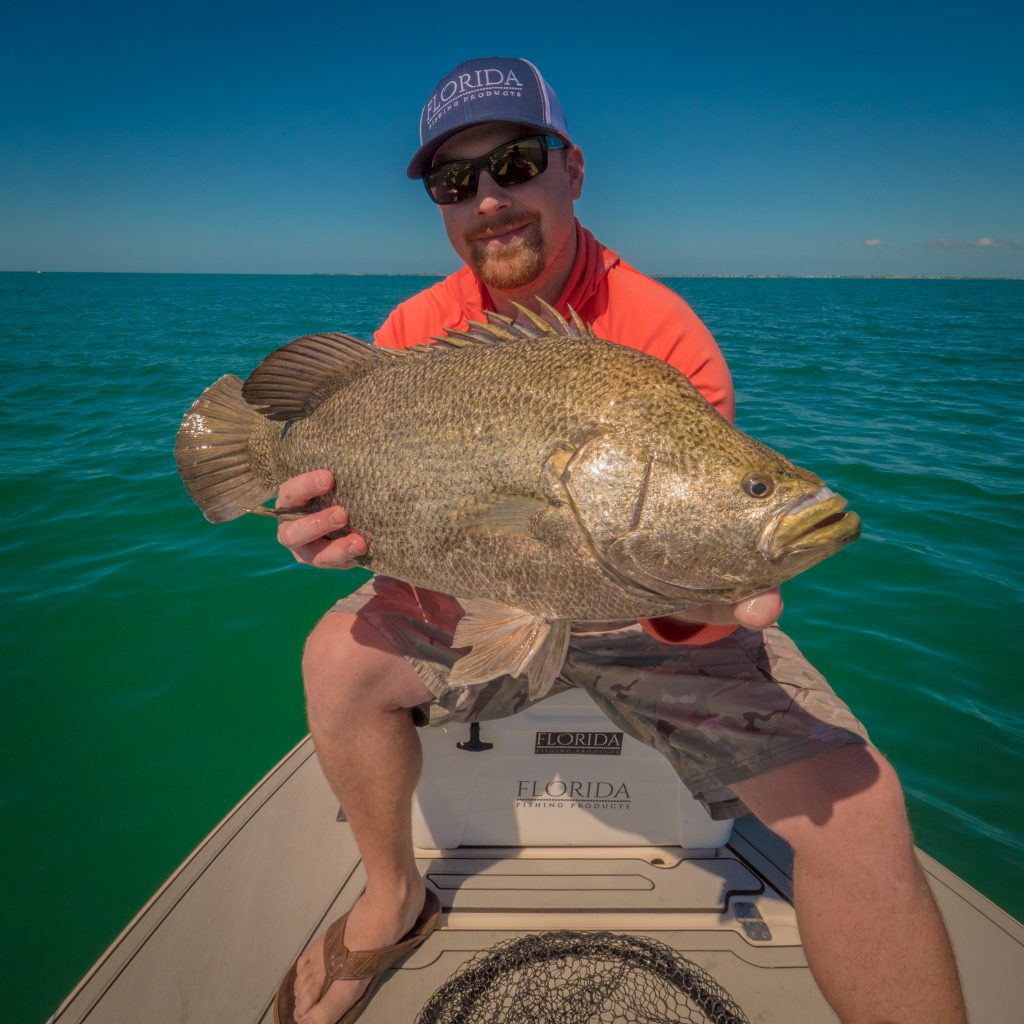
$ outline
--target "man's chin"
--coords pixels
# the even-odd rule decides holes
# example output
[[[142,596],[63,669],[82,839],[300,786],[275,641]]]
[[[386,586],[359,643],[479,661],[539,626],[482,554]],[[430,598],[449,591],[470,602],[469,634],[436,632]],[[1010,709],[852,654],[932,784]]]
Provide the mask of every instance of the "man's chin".
[[[502,254],[485,253],[474,267],[476,274],[488,288],[504,291],[514,291],[523,289],[539,278],[543,272],[545,263],[543,252],[532,248],[520,248],[516,253]]]

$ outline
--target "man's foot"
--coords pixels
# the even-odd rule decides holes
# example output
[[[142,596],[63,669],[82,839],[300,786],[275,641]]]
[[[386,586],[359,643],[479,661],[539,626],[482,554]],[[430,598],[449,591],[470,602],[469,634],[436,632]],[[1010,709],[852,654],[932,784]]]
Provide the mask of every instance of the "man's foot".
[[[392,899],[382,905],[368,892],[362,893],[350,913],[345,930],[345,945],[352,951],[378,949],[398,942],[414,925],[424,905],[426,890],[420,878],[404,896],[395,901],[398,894],[393,890],[388,894]],[[324,936],[322,932],[299,958],[295,983],[295,1024],[335,1024],[360,997],[370,983],[369,979],[334,981],[322,1000],[318,1001],[325,976],[323,953]]]

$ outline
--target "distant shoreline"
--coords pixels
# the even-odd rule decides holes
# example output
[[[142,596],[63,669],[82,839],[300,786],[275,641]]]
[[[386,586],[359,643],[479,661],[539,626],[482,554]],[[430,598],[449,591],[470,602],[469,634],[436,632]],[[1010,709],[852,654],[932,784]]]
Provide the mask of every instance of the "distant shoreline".
[[[701,274],[649,273],[650,277],[661,280],[863,280],[968,281],[1024,281],[1024,276],[927,275],[876,274],[872,275],[838,274],[800,275],[796,274]],[[340,277],[419,278],[440,279],[448,275],[441,273],[414,272],[406,273],[350,272],[317,272],[295,273],[205,271],[154,271],[0,270],[0,274],[38,276],[68,274],[112,274],[128,276],[216,276],[259,277]]]

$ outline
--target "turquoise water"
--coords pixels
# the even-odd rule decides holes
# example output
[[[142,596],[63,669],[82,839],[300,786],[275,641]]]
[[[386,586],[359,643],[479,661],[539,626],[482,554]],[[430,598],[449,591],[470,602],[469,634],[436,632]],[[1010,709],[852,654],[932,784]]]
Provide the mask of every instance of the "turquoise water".
[[[304,332],[342,329],[367,338],[394,304],[429,283],[424,278],[0,274],[0,448],[6,725],[0,793],[9,977],[18,979],[4,1016],[28,1022],[45,1018],[140,906],[235,802],[305,732],[298,662],[303,637],[323,609],[361,577],[299,568],[273,541],[273,523],[252,517],[220,527],[208,526],[180,487],[171,452],[180,416],[200,390],[225,371],[248,372],[268,350]],[[864,539],[787,586],[784,625],[858,713],[902,775],[919,844],[1016,916],[1023,919],[1024,819],[1019,781],[1024,773],[1024,708],[1020,680],[1024,457],[1024,283],[1008,281],[682,280],[669,281],[711,326],[735,372],[741,426],[826,478],[863,515]]]

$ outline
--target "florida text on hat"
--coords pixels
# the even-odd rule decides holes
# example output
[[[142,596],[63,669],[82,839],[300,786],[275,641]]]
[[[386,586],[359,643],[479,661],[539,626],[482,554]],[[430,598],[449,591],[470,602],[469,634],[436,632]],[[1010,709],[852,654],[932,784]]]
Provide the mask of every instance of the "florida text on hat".
[[[532,63],[520,58],[487,57],[471,59],[460,64],[438,82],[421,113],[419,130],[420,146],[410,161],[407,172],[410,179],[422,178],[430,166],[434,153],[451,136],[472,125],[496,121],[504,121],[531,126],[569,141],[567,125],[557,96]]]

